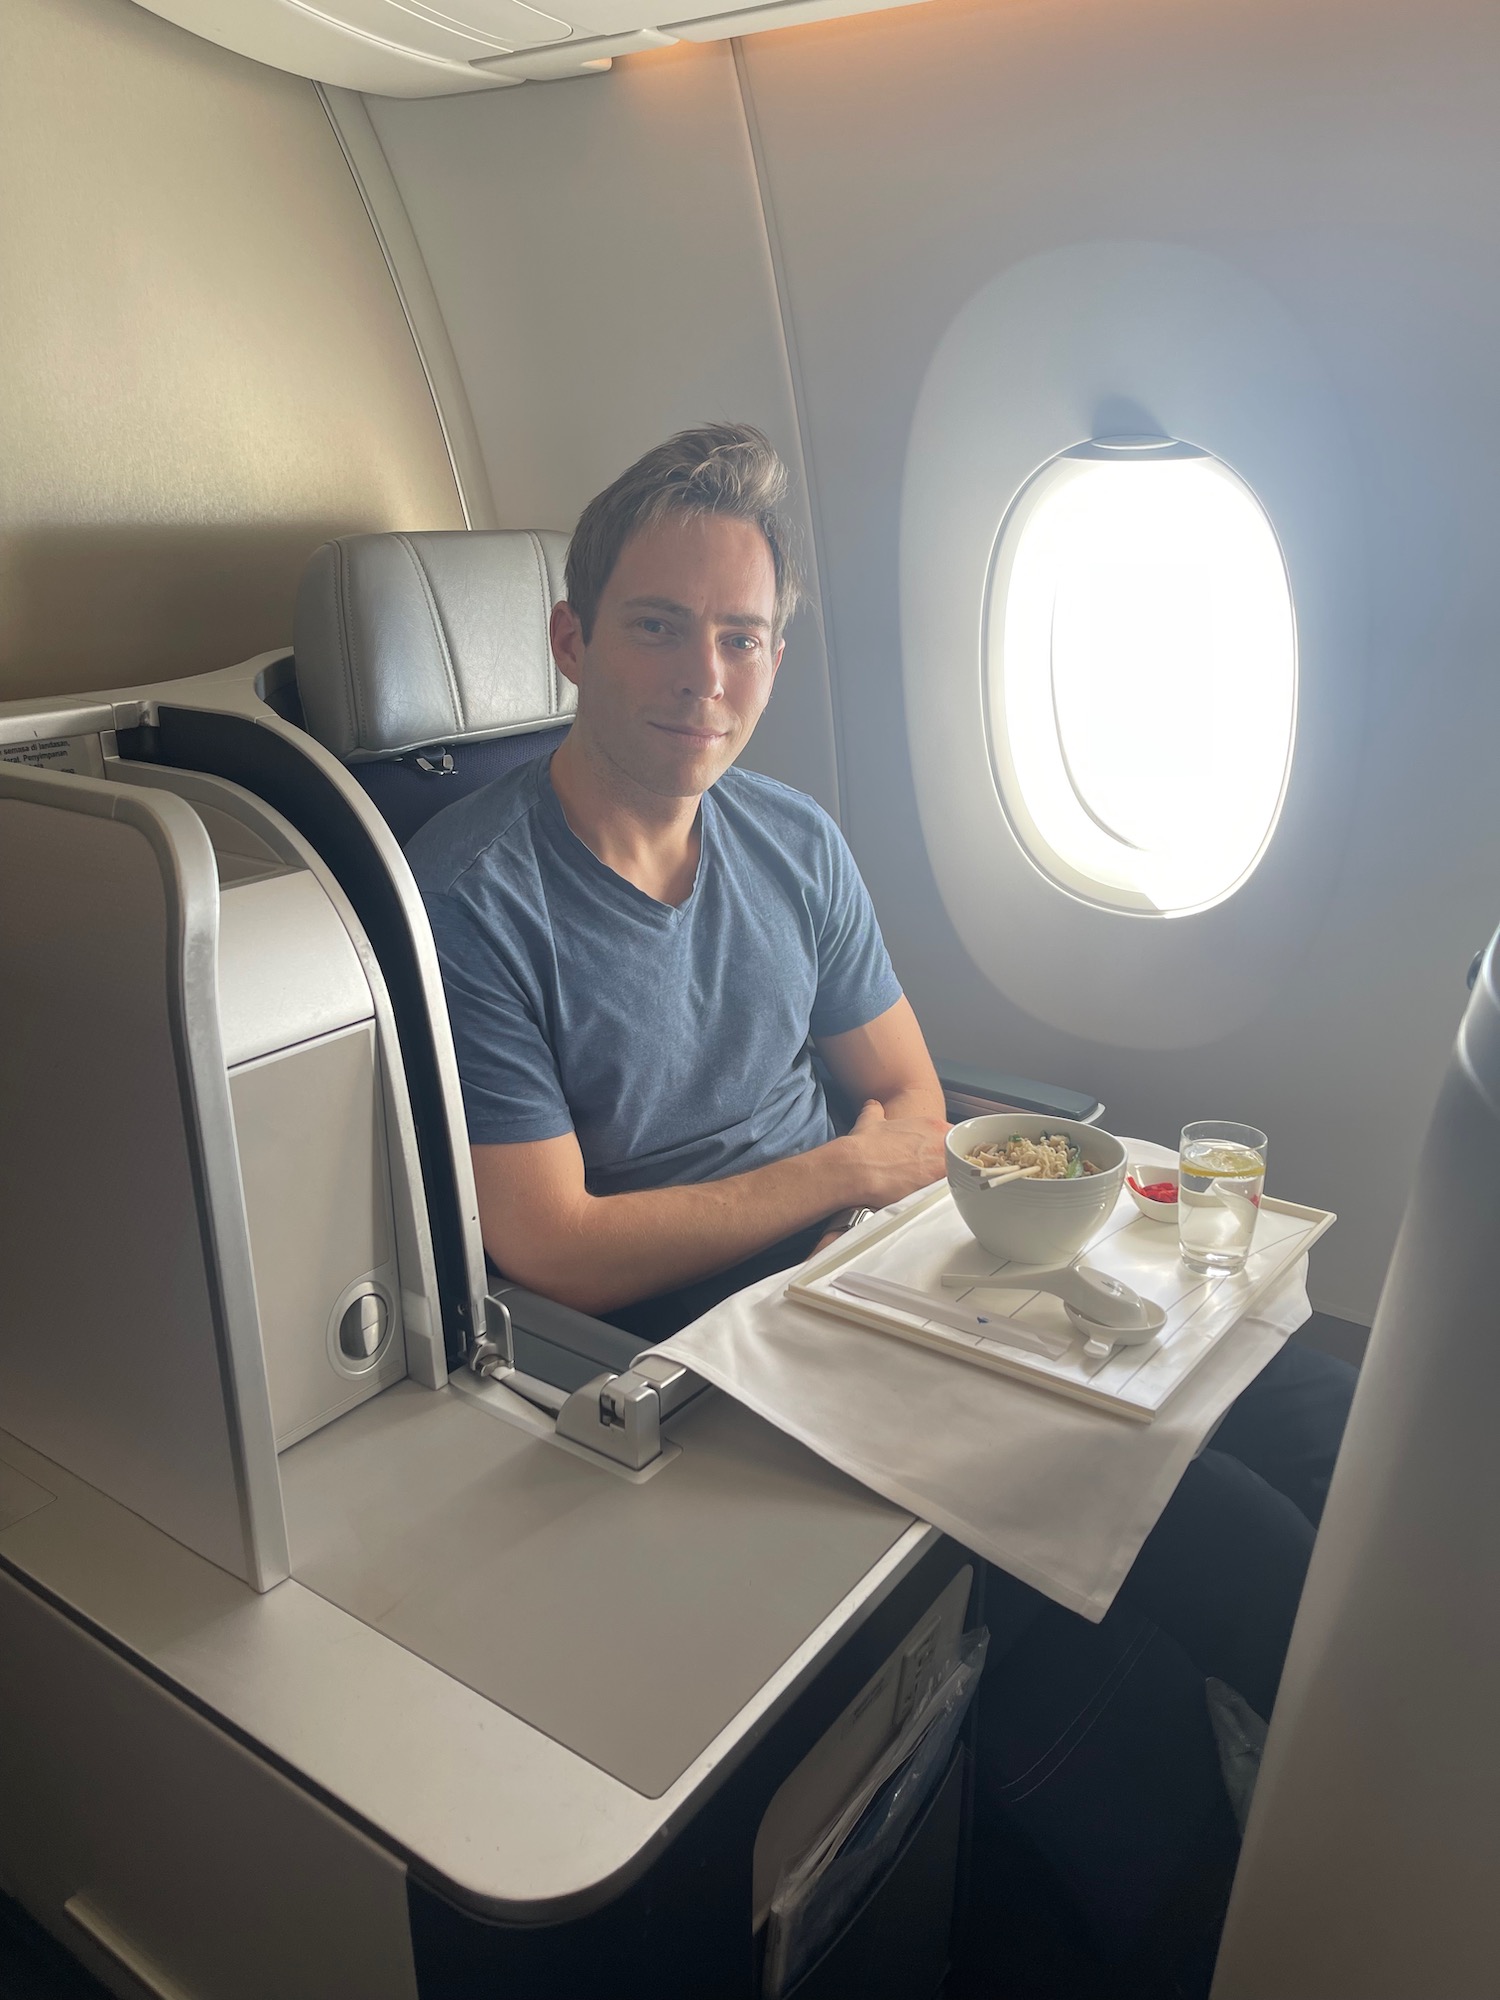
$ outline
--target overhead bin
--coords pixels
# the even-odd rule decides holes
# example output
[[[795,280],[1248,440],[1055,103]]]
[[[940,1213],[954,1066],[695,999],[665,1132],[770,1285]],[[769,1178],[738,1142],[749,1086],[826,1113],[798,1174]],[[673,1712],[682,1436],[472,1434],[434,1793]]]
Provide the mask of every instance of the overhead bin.
[[[895,4],[924,4],[924,0],[752,0],[745,4],[696,13],[692,0],[563,0],[546,10],[519,0],[445,0],[441,6],[420,0],[328,0],[316,10],[295,0],[142,0],[152,11],[199,36],[273,67],[318,81],[376,95],[407,97],[437,96],[594,74],[607,70],[614,58],[688,41],[709,41],[884,9]]]

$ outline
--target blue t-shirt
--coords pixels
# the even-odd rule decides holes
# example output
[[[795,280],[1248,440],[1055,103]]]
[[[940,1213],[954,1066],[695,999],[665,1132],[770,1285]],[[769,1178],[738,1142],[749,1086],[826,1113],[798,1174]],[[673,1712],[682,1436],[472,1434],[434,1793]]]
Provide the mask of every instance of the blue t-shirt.
[[[437,814],[412,840],[407,854],[429,911],[445,983],[472,1143],[537,1141],[576,1131],[591,1193],[603,1194],[722,1178],[816,1147],[834,1136],[824,1097],[812,1068],[808,1039],[839,1034],[877,1018],[901,996],[867,893],[837,826],[810,798],[763,776],[730,769],[702,799],[700,860],[692,893],[679,908],[659,903],[604,865],[570,829],[549,778],[550,759],[538,757]]]

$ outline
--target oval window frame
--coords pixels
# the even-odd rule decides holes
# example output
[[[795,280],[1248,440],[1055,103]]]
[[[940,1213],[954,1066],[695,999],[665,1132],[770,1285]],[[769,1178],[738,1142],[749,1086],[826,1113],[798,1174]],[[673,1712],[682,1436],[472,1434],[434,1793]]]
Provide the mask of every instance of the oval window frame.
[[[1220,257],[1179,244],[1095,238],[1012,262],[958,307],[928,356],[908,430],[900,509],[899,618],[905,737],[924,863],[956,946],[989,985],[993,1032],[1036,1072],[1067,1074],[1090,1045],[1174,1053],[1225,1043],[1285,993],[1336,893],[1361,759],[1368,680],[1366,550],[1358,459],[1341,399],[1307,333],[1255,276]],[[1042,873],[1017,841],[999,801],[983,715],[983,608],[998,524],[1034,470],[1078,439],[1132,430],[1197,440],[1242,475],[1268,510],[1285,553],[1297,610],[1299,661],[1298,745],[1276,838],[1240,894],[1186,920],[1151,923],[1071,897]],[[937,1020],[947,1003],[942,983],[917,987]],[[941,963],[943,930],[928,937],[928,954]]]

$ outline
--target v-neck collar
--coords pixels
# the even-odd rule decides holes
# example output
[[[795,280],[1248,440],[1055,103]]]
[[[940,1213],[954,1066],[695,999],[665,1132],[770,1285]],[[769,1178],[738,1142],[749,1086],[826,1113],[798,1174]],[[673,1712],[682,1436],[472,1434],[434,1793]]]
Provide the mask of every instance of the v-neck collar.
[[[683,902],[674,905],[653,897],[601,859],[571,825],[550,777],[551,756],[540,761],[538,791],[543,812],[556,837],[583,871],[660,922],[685,920],[696,904],[707,870],[712,842],[713,811],[709,792],[702,795],[698,812],[699,850],[693,884]]]

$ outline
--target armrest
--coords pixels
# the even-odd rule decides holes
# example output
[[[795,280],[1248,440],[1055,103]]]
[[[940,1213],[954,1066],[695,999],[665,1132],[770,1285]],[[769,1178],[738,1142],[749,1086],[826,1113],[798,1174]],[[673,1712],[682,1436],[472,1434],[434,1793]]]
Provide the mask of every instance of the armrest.
[[[989,1067],[938,1057],[935,1064],[948,1101],[949,1116],[957,1120],[1005,1109],[1055,1116],[1087,1124],[1097,1123],[1105,1107],[1088,1094],[1000,1072]]]
[[[644,1351],[639,1340],[615,1326],[503,1281],[486,1298],[490,1338],[474,1349],[469,1367],[453,1371],[449,1385],[482,1404],[501,1388],[553,1416],[556,1437],[633,1472],[643,1472],[663,1456],[662,1425],[710,1387],[682,1364]],[[513,1367],[503,1366],[503,1343],[494,1338],[501,1319],[507,1319]]]
[[[647,1343],[617,1327],[517,1286],[501,1283],[489,1295],[504,1304],[510,1312],[515,1366],[523,1373],[568,1391],[584,1386],[602,1371],[625,1372]]]

